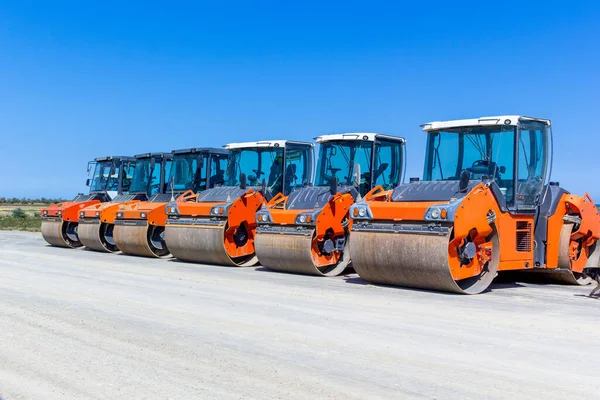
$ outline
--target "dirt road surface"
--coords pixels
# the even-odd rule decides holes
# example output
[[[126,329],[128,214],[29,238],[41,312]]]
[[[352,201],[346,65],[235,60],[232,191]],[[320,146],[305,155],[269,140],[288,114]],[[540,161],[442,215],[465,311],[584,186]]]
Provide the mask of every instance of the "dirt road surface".
[[[600,393],[600,301],[584,297],[592,288],[510,284],[495,285],[490,293],[471,297],[370,285],[353,275],[331,279],[271,273],[260,268],[245,269],[188,264],[172,260],[157,260],[48,247],[37,233],[0,232],[0,397],[6,399],[210,399],[403,398],[471,399],[488,398],[542,398],[546,399],[593,398]]]

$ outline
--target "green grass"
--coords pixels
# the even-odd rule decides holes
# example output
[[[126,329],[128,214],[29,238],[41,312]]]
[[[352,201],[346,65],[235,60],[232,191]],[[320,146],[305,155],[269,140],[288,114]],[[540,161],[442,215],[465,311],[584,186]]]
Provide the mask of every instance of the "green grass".
[[[29,212],[26,217],[22,218],[17,218],[10,216],[0,216],[0,230],[13,230],[35,232],[40,232],[41,220],[40,216],[33,216]]]

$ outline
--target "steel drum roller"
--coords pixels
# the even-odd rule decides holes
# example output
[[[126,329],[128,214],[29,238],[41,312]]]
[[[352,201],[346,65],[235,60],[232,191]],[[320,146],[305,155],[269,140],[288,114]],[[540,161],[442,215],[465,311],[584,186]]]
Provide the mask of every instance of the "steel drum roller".
[[[256,253],[261,263],[265,268],[276,271],[311,275],[326,276],[333,276],[338,275],[348,266],[349,260],[349,252],[345,251],[342,259],[338,264],[322,268],[318,268],[314,263],[312,257],[312,244],[315,233],[313,229],[309,234],[298,235],[274,233],[258,232],[255,241]]]
[[[157,258],[162,256],[162,254],[158,254],[150,247],[148,235],[150,227],[147,223],[143,225],[125,225],[117,224],[114,228],[114,237],[116,245],[123,253],[132,255]]]
[[[101,236],[101,223],[80,223],[78,229],[78,235],[81,242],[85,247],[98,251],[107,252],[112,252],[106,246]]]
[[[201,226],[187,226],[167,225],[165,231],[165,240],[173,256],[180,260],[201,263],[243,267],[256,265],[258,258],[254,255],[238,260],[233,260],[226,252],[224,241],[226,225],[221,225],[211,226],[207,225]]]
[[[406,233],[390,233],[353,231],[350,246],[350,251],[354,268],[361,278],[375,283],[435,290],[465,294],[475,294],[483,292],[495,277],[499,259],[498,255],[499,245],[496,233],[492,238],[492,259],[484,270],[479,276],[458,281],[454,280],[451,274],[448,259],[448,251],[449,235],[426,235]]]
[[[83,245],[78,241],[74,241],[67,237],[66,234],[67,224],[61,219],[47,221],[49,220],[43,220],[41,224],[41,232],[43,237],[48,243],[52,245],[61,247],[74,248],[80,247]]]

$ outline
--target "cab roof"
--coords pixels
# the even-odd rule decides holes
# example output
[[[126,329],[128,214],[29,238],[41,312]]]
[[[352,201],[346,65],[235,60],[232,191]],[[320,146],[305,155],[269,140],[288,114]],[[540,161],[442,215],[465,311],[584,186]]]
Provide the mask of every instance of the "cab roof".
[[[136,155],[135,156],[136,159],[154,157],[162,157],[168,159],[172,158],[172,153],[152,152],[154,153],[144,153]]]
[[[174,150],[173,149],[172,154],[178,154],[199,153],[209,153],[227,155],[229,150],[221,148],[206,147],[202,147],[200,148],[193,148]]]
[[[497,125],[516,126],[523,122],[529,121],[540,122],[550,126],[552,122],[548,119],[527,117],[528,116],[510,115],[505,115],[501,116],[492,116],[469,119],[429,122],[420,126],[425,132],[464,127],[483,126]]]
[[[270,147],[284,147],[287,145],[303,145],[307,146],[314,147],[314,144],[309,142],[305,142],[285,140],[264,140],[266,141],[248,142],[234,143],[230,143],[224,146],[227,150],[245,148]]]
[[[341,133],[339,134],[332,134],[322,135],[315,138],[314,139],[317,143],[321,143],[330,141],[353,140],[351,141],[357,140],[374,141],[377,139],[384,139],[402,142],[404,143],[407,141],[401,137],[375,133]]]
[[[108,156],[104,157],[99,157],[94,159],[94,161],[98,162],[111,161],[126,161],[124,162],[130,161],[134,161],[136,157],[126,156]]]

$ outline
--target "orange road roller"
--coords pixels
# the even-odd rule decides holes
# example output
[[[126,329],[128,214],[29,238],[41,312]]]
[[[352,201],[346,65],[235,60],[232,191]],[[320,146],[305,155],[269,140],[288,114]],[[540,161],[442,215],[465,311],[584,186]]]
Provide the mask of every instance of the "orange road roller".
[[[152,196],[149,200],[119,207],[116,215],[114,231],[114,240],[118,249],[125,254],[149,257],[165,257],[170,254],[164,235],[167,216],[165,206],[170,202],[180,197],[187,198],[195,192],[200,192],[223,181],[223,167],[227,159],[227,151],[219,148],[193,148],[160,154],[163,161],[159,164],[155,163],[154,168],[150,168],[143,184],[150,188]]]
[[[157,193],[158,185],[151,186],[151,178],[154,165],[162,165],[162,153],[158,154],[144,154],[135,156],[125,167],[126,175],[123,180],[129,184],[123,186],[123,193],[119,195],[109,202],[99,203],[83,208],[79,213],[79,222],[78,235],[81,242],[88,249],[105,252],[118,252],[114,237],[115,219],[120,206],[127,206],[140,201],[146,201],[151,196]],[[155,171],[160,171],[160,167]]]
[[[350,252],[346,250],[350,239],[351,222],[349,215],[351,204],[375,188],[370,196],[381,196],[400,184],[403,178],[405,155],[405,140],[399,137],[370,133],[327,134],[314,139],[320,145],[314,186],[301,187],[293,190],[289,196],[274,198],[256,214],[257,229],[255,242],[256,254],[261,265],[270,270],[304,274],[331,276],[340,275],[350,263]]]
[[[255,213],[268,201],[289,195],[293,188],[309,184],[311,179],[313,151],[314,145],[310,143],[280,140],[228,144],[224,147],[230,151],[223,185],[171,203],[167,207],[168,216],[165,232],[166,242],[174,257],[187,261],[234,266],[251,266],[257,263],[254,244],[256,226]]]
[[[421,126],[428,135],[423,180],[413,179],[381,197],[365,195],[366,201],[353,205],[350,213],[353,220],[350,248],[354,269],[365,280],[376,283],[477,295],[486,290],[499,271],[521,271],[538,274],[547,281],[586,284],[592,282],[583,269],[598,266],[597,240],[600,236],[600,215],[589,195],[575,196],[550,180],[552,159],[552,133],[550,120],[511,115],[429,123]]]
[[[51,245],[69,248],[82,247],[78,234],[80,211],[90,205],[107,202],[116,197],[124,191],[128,190],[128,182],[126,178],[126,166],[135,159],[131,157],[111,156],[96,159],[88,164],[88,173],[93,170],[92,178],[87,180],[86,184],[90,189],[88,194],[78,194],[72,201],[55,204],[41,210],[41,232],[44,239]]]

